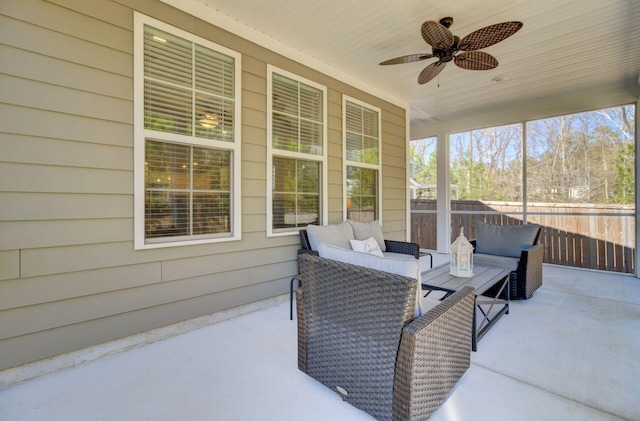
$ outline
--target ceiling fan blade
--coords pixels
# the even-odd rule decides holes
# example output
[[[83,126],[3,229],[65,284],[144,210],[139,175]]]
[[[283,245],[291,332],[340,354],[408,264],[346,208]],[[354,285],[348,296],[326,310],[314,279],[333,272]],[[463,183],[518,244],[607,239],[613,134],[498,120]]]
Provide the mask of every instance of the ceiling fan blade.
[[[423,69],[418,78],[418,84],[424,84],[428,82],[438,75],[442,70],[447,63],[439,61],[431,64],[424,69]]]
[[[424,53],[422,54],[414,54],[398,57],[381,62],[379,65],[387,65],[400,64],[416,62],[435,57],[435,56],[431,54]]]
[[[467,51],[459,54],[455,56],[454,63],[459,67],[470,70],[489,70],[498,66],[498,62],[496,58],[487,53],[479,51]]]
[[[514,34],[523,27],[523,23],[518,21],[511,21],[496,24],[485,27],[475,31],[469,34],[462,39],[459,44],[459,49],[463,51],[471,51],[485,48],[504,40]]]
[[[421,31],[423,39],[431,46],[438,49],[445,49],[452,46],[454,42],[454,37],[451,31],[438,22],[432,21],[425,21],[422,26]]]

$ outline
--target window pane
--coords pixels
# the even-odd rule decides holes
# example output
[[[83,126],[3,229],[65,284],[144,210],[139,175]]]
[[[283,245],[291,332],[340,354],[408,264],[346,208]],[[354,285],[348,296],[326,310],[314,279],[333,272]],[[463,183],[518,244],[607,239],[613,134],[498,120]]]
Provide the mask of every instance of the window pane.
[[[318,194],[307,194],[305,195],[299,195],[297,204],[298,210],[295,222],[294,220],[284,221],[288,222],[290,226],[303,227],[309,224],[319,224],[319,218],[320,198]]]
[[[273,157],[273,184],[272,188],[274,192],[296,192],[296,161],[292,159]]]
[[[304,84],[300,83],[300,116],[303,118],[312,120],[316,122],[322,122],[323,108],[323,102],[322,91]]]
[[[370,169],[348,166],[347,169],[347,219],[359,222],[367,222],[374,221],[377,217],[377,199],[378,171]]]
[[[378,114],[376,111],[364,108],[362,110],[362,133],[367,136],[377,138],[378,136]]]
[[[320,163],[311,161],[274,157],[272,173],[273,199],[272,208],[273,228],[292,228],[304,226],[311,223],[318,223],[320,212]]]
[[[212,190],[230,192],[230,172],[231,152],[229,151],[193,147],[193,190]]]
[[[165,237],[189,235],[189,203],[188,194],[183,192],[171,191],[157,192],[159,191],[147,191],[145,195],[145,238]]]
[[[230,151],[196,147],[147,140],[145,151],[145,185],[146,189],[145,214],[145,228],[146,238],[169,237],[208,234],[227,233],[231,232],[231,163],[232,155]]]
[[[145,25],[144,32],[144,72],[145,78],[149,78],[186,88],[192,86],[192,74],[191,67],[192,57],[191,42],[185,40],[162,31]]]
[[[356,133],[352,133],[346,132],[346,145],[347,155],[346,159],[350,161],[357,162],[363,162],[362,155],[362,143],[363,145],[362,135]]]
[[[205,138],[234,142],[233,124],[234,118],[234,102],[207,95],[202,93],[198,93],[196,99],[196,137]]]
[[[298,84],[296,81],[274,73],[273,76],[273,89],[272,108],[274,112],[285,113],[292,116],[299,116],[299,109],[298,105],[299,101],[298,96]]]
[[[145,100],[144,104],[145,120],[145,129],[188,135],[191,133],[192,121],[192,109],[191,111],[192,93],[190,90],[182,89],[151,81],[145,81]]]
[[[299,123],[298,119],[289,116],[281,115],[274,113],[272,117],[273,133],[273,137],[272,142],[273,148],[277,149],[297,152],[298,150],[299,129],[298,125]]]
[[[225,98],[234,99],[234,73],[235,61],[233,58],[196,44],[195,49],[195,88],[199,90]]]
[[[348,101],[346,101],[346,108],[345,112],[346,124],[346,130],[351,132],[358,133],[362,133],[362,107],[359,106]]]
[[[272,145],[275,149],[299,152],[307,154],[323,155],[323,91],[274,73],[272,81],[273,92],[272,97]]]
[[[319,193],[320,189],[319,182],[319,178],[320,164],[317,162],[298,160],[297,163],[297,191],[300,193]]]
[[[145,44],[144,67],[145,71],[144,94],[145,128],[147,129],[219,140],[234,141],[233,132],[235,82],[234,78],[235,60],[231,57],[145,25]]]
[[[273,195],[273,210],[272,221],[274,229],[291,227],[296,225],[291,221],[295,222],[296,208],[296,194],[291,194],[277,193]]]
[[[378,164],[379,160],[378,149],[378,139],[365,136],[363,139],[363,162],[370,164]]]
[[[321,124],[300,120],[300,152],[317,155],[322,155],[323,151],[322,144],[322,126]]]
[[[227,233],[231,231],[230,217],[231,213],[230,204],[230,193],[194,193],[193,198],[193,214],[193,235]]]
[[[346,101],[345,120],[346,118],[346,144],[347,154],[346,159],[349,161],[366,163],[375,165],[379,164],[379,147],[378,124],[378,112],[356,104]]]
[[[190,147],[182,145],[150,141],[147,141],[145,151],[145,187],[156,189],[189,189],[189,175]]]

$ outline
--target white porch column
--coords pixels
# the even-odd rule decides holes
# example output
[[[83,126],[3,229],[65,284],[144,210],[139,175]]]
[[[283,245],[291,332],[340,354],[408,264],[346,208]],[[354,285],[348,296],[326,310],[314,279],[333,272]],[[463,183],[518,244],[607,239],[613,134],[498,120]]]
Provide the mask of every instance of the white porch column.
[[[635,144],[634,148],[635,158],[635,225],[636,229],[635,236],[635,274],[637,278],[640,278],[640,272],[638,268],[638,264],[640,255],[639,247],[640,229],[640,217],[638,212],[640,201],[640,183],[638,182],[640,179],[640,134],[639,122],[638,118],[640,115],[639,106],[640,108],[640,99],[637,99],[635,106]],[[640,87],[640,76],[637,83]]]
[[[441,253],[448,253],[451,242],[451,225],[450,202],[450,158],[449,137],[448,132],[437,132],[437,251]]]

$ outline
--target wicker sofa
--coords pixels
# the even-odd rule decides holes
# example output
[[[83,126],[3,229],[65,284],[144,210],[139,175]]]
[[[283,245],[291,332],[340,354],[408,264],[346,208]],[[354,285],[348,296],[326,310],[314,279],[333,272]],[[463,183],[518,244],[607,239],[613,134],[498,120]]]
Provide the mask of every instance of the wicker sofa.
[[[309,225],[306,229],[299,230],[300,242],[300,247],[297,254],[307,254],[318,255],[318,248],[320,244],[328,244],[348,250],[351,250],[350,239],[363,240],[368,237],[373,236],[379,244],[384,256],[394,258],[412,258],[419,259],[420,253],[420,246],[416,243],[388,240],[382,237],[381,227],[378,221],[367,223],[363,223],[348,221],[341,222],[343,223],[324,226]],[[292,278],[290,284],[290,319],[293,320],[293,303],[294,285],[297,278]],[[311,239],[308,230],[312,230],[312,234],[316,237]]]
[[[366,237],[375,236],[385,256],[399,255],[397,254],[412,256],[418,259],[420,254],[420,246],[416,243],[388,240],[382,238],[382,234],[379,223],[376,221],[372,223],[362,223],[347,221],[342,223],[320,227],[308,225],[308,229],[322,230],[326,230],[327,234],[321,241],[351,250],[348,239],[364,240]],[[317,255],[317,244],[311,239],[307,230],[302,229],[299,231],[300,239],[300,249],[298,253],[309,253]]]
[[[381,420],[403,420],[426,419],[441,405],[470,364],[471,334],[474,306],[474,290],[466,286],[421,316],[414,319],[414,305],[418,284],[415,279],[303,253],[298,256],[301,285],[296,291],[298,334],[298,368],[342,396],[344,400]]]

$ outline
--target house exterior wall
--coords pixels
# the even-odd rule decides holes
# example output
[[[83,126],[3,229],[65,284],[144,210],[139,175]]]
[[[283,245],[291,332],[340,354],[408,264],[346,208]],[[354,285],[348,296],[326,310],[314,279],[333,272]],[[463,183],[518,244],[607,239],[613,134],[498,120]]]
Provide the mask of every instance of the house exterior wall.
[[[286,293],[291,276],[297,273],[296,252],[300,241],[297,236],[266,237],[266,123],[267,63],[322,84],[328,87],[328,224],[342,221],[342,93],[382,109],[382,216],[385,238],[400,240],[407,239],[406,110],[239,37],[156,0],[111,1],[107,0],[25,0],[0,2],[0,302],[0,370]],[[242,239],[237,241],[134,251],[133,182],[133,10],[142,13],[242,53]]]

